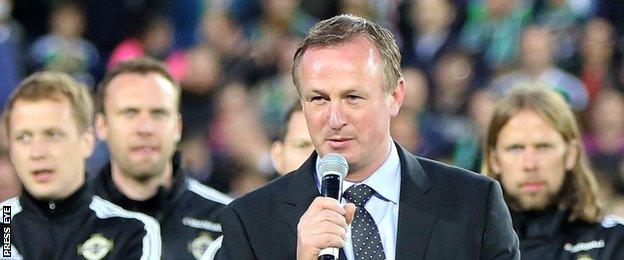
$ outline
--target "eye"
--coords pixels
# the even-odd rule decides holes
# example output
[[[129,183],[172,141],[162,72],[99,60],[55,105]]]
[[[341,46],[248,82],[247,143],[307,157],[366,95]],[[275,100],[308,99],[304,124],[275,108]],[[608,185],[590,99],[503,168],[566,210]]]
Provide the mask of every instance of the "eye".
[[[51,140],[57,140],[61,139],[64,135],[65,134],[61,131],[57,130],[49,130],[51,131],[46,131],[45,134],[46,137]]]
[[[539,143],[541,144],[537,144],[536,147],[539,150],[544,151],[548,150],[553,147],[553,145],[548,143]]]
[[[353,103],[358,101],[362,99],[360,96],[354,95],[348,95],[346,98],[348,102]]]
[[[167,117],[170,113],[167,111],[163,109],[159,109],[152,111],[152,115],[157,118],[162,118]]]
[[[132,117],[139,113],[138,112],[136,109],[125,109],[121,111],[120,110],[120,114],[126,117]]]
[[[17,135],[15,138],[16,141],[22,143],[27,143],[31,141],[32,139],[32,135],[27,133],[24,133]]]
[[[317,96],[313,96],[309,99],[313,104],[320,105],[324,103],[325,103],[326,99],[322,96],[318,95]]]
[[[521,145],[510,145],[505,148],[506,151],[511,152],[519,152],[523,150],[525,148]]]

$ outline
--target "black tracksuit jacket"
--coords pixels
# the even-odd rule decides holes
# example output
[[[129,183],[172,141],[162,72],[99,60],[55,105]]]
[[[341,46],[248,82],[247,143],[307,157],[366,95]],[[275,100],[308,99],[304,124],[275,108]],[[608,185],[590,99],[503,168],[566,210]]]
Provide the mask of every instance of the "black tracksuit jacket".
[[[593,224],[582,221],[568,221],[569,211],[558,210],[554,207],[541,212],[520,213],[511,212],[514,228],[520,241],[521,258],[529,260],[536,259],[542,260],[549,259],[569,259],[620,260],[624,259],[624,226],[619,218],[608,216],[600,223]]]
[[[180,164],[179,154],[176,154],[173,159],[173,181],[171,189],[161,187],[155,196],[145,201],[135,201],[121,193],[112,181],[110,164],[103,168],[92,181],[96,194],[128,210],[141,212],[156,218],[160,224],[163,244],[162,258],[174,260],[191,259],[199,259],[205,252],[207,256],[214,255],[221,245],[222,233],[219,218],[222,208],[232,200],[225,195],[200,183],[186,174]]]
[[[155,220],[147,215],[125,210],[94,195],[87,185],[83,185],[78,190],[68,197],[62,200],[52,201],[42,201],[34,198],[24,189],[19,197],[12,198],[2,203],[3,209],[5,205],[11,208],[10,231],[11,251],[10,256],[6,255],[0,259],[44,259],[48,260],[57,259],[160,259],[161,245],[159,226]]]

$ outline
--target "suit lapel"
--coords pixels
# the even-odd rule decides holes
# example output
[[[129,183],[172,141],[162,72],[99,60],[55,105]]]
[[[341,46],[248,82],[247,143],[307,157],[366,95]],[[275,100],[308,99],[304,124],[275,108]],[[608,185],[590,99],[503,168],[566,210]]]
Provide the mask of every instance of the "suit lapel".
[[[396,259],[424,259],[427,246],[435,221],[438,208],[433,181],[430,176],[425,173],[418,161],[416,157],[412,155],[401,147],[397,145],[401,162],[401,188],[399,206],[399,213],[397,233]]]
[[[316,180],[314,175],[317,153],[315,151],[303,165],[297,170],[289,174],[293,175],[290,181],[283,201],[282,212],[285,219],[296,238],[297,227],[299,220],[316,197],[321,196],[316,185]]]

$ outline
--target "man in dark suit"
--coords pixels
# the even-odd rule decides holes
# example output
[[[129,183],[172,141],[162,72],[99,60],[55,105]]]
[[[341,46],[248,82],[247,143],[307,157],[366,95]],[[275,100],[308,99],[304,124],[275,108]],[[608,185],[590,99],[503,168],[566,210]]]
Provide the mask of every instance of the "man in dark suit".
[[[294,54],[293,78],[299,94],[315,151],[299,169],[235,201],[226,208],[221,217],[224,235],[222,256],[227,259],[315,259],[322,249],[330,247],[340,248],[341,259],[519,259],[518,242],[498,183],[486,177],[414,156],[392,141],[389,131],[390,119],[397,115],[405,94],[405,83],[400,70],[400,54],[391,32],[364,19],[350,15],[342,15],[320,22],[313,28]],[[331,198],[320,197],[320,157],[330,153],[338,153],[345,157],[349,165],[349,171],[343,184],[345,191],[341,202]]]

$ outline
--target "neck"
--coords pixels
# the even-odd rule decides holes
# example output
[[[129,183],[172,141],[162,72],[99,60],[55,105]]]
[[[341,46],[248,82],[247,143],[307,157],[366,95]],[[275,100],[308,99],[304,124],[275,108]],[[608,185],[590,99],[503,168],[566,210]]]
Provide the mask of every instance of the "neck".
[[[127,173],[123,172],[115,163],[111,163],[111,173],[113,182],[124,195],[133,200],[140,201],[146,200],[156,195],[160,186],[168,188],[171,186],[172,182],[173,168],[170,162],[164,168],[162,173],[154,175],[146,179],[142,179],[136,178]]]
[[[369,177],[382,166],[387,159],[389,155],[391,149],[390,145],[395,145],[390,141],[386,141],[390,144],[386,146],[384,156],[380,156],[380,158],[377,158],[370,161],[374,163],[372,163],[361,166],[355,165],[350,165],[351,169],[345,178],[351,182],[358,183],[363,181]]]

